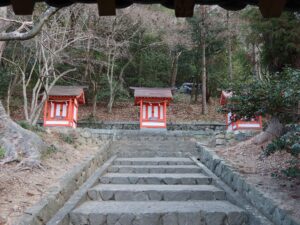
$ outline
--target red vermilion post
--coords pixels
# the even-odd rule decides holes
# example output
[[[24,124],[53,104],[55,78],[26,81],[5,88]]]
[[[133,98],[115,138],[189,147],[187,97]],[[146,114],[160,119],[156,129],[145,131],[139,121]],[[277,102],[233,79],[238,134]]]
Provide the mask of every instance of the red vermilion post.
[[[47,115],[49,115],[48,108],[48,101],[46,101],[44,107],[44,127],[48,117]]]
[[[165,129],[167,125],[167,103],[168,102],[164,101],[164,117]]]
[[[143,102],[144,101],[140,100],[140,128],[142,128],[143,114]]]

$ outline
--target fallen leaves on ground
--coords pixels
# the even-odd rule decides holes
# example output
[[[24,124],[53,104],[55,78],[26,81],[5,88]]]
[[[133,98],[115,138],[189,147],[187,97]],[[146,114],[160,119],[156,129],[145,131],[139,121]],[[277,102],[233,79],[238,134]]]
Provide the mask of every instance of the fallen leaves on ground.
[[[57,133],[52,132],[50,133],[45,133],[47,144],[53,144],[57,147],[57,151],[50,153],[43,158],[42,163],[45,170],[21,171],[16,171],[16,163],[0,165],[0,225],[11,225],[15,224],[17,219],[23,214],[24,210],[39,201],[47,192],[50,186],[55,185],[64,174],[75,166],[82,162],[83,159],[96,153],[98,148],[94,146],[74,146],[63,142]]]
[[[167,118],[168,122],[174,122],[172,123],[186,122],[190,123],[195,122],[220,122],[225,123],[225,116],[217,111],[220,106],[218,98],[211,98],[210,102],[208,105],[208,111],[207,115],[202,115],[202,107],[201,100],[195,103],[191,104],[189,95],[179,95],[170,105],[167,110]],[[108,113],[107,108],[105,103],[99,103],[97,107],[96,120],[99,121],[139,121],[139,107],[134,105],[134,100],[127,100],[125,101],[117,101],[113,108],[113,113]],[[91,117],[92,111],[92,105],[84,105],[79,107],[79,120],[87,120]]]
[[[273,199],[280,207],[289,211],[291,215],[295,217],[300,222],[300,179],[298,178],[291,179],[281,174],[281,170],[289,166],[289,161],[293,158],[290,154],[284,151],[275,153],[268,157],[262,157],[262,150],[268,143],[261,145],[257,145],[253,144],[251,139],[244,142],[239,143],[236,145],[225,148],[218,148],[215,150],[218,155],[224,159],[246,177],[247,180],[259,189],[267,196]]]

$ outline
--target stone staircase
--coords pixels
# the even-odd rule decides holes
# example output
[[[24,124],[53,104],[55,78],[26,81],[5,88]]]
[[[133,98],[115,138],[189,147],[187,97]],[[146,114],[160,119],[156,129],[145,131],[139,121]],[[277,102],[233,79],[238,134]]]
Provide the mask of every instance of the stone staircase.
[[[89,190],[87,194],[89,201],[86,201],[70,213],[70,225],[248,225],[248,219],[247,215],[243,210],[227,201],[225,192],[214,186],[211,178],[202,173],[201,168],[196,165],[190,158],[176,157],[152,157],[150,158],[119,158],[115,159],[112,165],[108,168],[107,173],[99,178],[99,184]]]

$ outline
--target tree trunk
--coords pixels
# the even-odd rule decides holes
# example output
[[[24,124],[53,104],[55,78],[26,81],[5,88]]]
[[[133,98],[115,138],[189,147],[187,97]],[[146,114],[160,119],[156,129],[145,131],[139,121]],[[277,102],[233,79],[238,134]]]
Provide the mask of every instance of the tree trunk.
[[[206,102],[209,103],[210,102],[211,92],[209,88],[207,86],[206,89]],[[208,82],[207,81],[207,83],[208,83]]]
[[[47,147],[40,137],[34,133],[28,130],[23,129],[23,128],[9,118],[6,113],[0,100],[0,145],[5,151],[5,155],[6,161],[21,161],[22,165],[28,165],[32,167],[39,165],[40,161],[41,153],[47,149]]]
[[[195,93],[195,103],[199,102],[198,101],[198,97],[200,93],[199,92],[199,87],[200,83],[198,79],[197,80],[196,86],[195,90],[196,88]]]
[[[196,82],[195,77],[193,77],[192,82],[192,89],[190,95],[191,93],[190,104],[196,103],[197,98],[196,97]]]
[[[175,54],[174,52],[172,63],[171,74],[170,85],[171,87],[175,87],[176,85],[177,76],[178,70],[178,64],[179,58],[182,52],[176,52]]]
[[[207,103],[206,99],[207,91],[207,82],[206,59],[206,35],[205,20],[205,16],[206,10],[205,6],[202,5],[201,8],[202,9],[201,12],[203,18],[202,21],[202,30],[201,28],[202,38],[202,60],[202,114],[205,115],[207,114]]]
[[[261,132],[261,133],[253,138],[253,143],[258,144],[262,144],[273,139],[282,135],[283,129],[284,128],[283,126],[277,117],[272,117],[268,123],[268,125],[266,131]]]
[[[93,100],[93,107],[92,116],[95,120],[96,119],[97,111],[97,100],[98,96],[97,93],[94,93]]]
[[[114,103],[115,95],[113,92],[110,96],[108,106],[107,104],[108,112],[108,113],[112,113],[112,108]]]
[[[7,14],[7,7],[1,7],[0,10],[0,17],[5,18],[6,18]],[[1,59],[5,48],[6,42],[4,42],[0,41],[0,61],[1,63]],[[0,23],[0,31],[5,27],[5,23],[1,22]]]
[[[97,111],[97,101],[98,97],[97,90],[97,86],[96,81],[91,81],[93,86],[93,98],[92,102],[93,106],[92,116],[95,120],[96,117]]]
[[[12,96],[17,83],[18,78],[19,80],[19,75],[17,74],[12,77],[10,82],[9,85],[7,92],[7,99],[6,104],[7,102],[6,109],[7,115],[10,116],[10,101]]]
[[[262,80],[261,72],[260,61],[260,55],[259,50],[255,43],[253,43],[252,48],[253,67],[253,72],[257,79]]]
[[[227,34],[228,42],[228,66],[229,78],[231,82],[233,79],[233,73],[232,56],[232,42],[231,35],[230,22],[230,18],[229,11],[227,11],[227,28],[228,36]]]

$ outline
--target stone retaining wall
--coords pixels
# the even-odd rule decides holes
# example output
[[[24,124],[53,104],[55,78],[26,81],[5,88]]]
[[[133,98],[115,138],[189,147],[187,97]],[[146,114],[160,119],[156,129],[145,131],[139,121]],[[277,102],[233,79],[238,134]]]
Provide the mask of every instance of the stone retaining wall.
[[[269,219],[276,225],[300,225],[300,222],[296,222],[286,211],[280,208],[275,202],[270,199],[266,197],[258,190],[247,182],[245,178],[244,178],[229,165],[212,151],[204,147],[200,144],[197,144],[197,146],[201,162],[205,164],[209,169],[219,177],[228,185],[235,191],[239,192],[242,196],[259,210]]]
[[[239,142],[244,141],[256,135],[259,131],[253,131],[249,130],[241,131],[226,132],[226,124],[211,122],[213,123],[168,123],[167,127],[170,132],[168,135],[166,132],[152,132],[155,136],[155,133],[160,133],[164,136],[186,136],[203,137],[205,136],[210,138],[210,142],[208,146],[212,147],[221,146],[225,146],[228,144],[234,144]],[[124,139],[130,136],[137,135],[139,137],[145,134],[146,130],[145,132],[141,131],[139,126],[139,122],[79,122],[78,127],[83,130],[83,137],[86,138],[94,137],[94,138],[103,140],[110,139],[113,137],[117,139],[123,138]]]
[[[192,138],[197,141],[202,143],[204,145],[211,147],[216,147],[216,135],[222,133],[222,131],[215,131],[211,129],[202,130],[196,131],[158,131],[150,130],[152,131],[138,130],[105,130],[85,128],[78,128],[76,132],[80,135],[80,142],[86,143],[93,142],[96,140],[100,141],[111,140],[113,141],[118,140],[126,140],[130,141],[130,140],[143,142],[152,139],[156,141],[164,141],[168,140],[179,141],[189,140]]]
[[[108,159],[109,155],[109,150],[111,143],[110,141],[107,141],[99,150],[96,155],[90,157],[83,162],[83,163],[76,167],[61,178],[58,185],[51,188],[48,194],[32,207],[26,210],[24,214],[19,221],[18,225],[45,225],[65,203],[82,184]]]
[[[87,122],[81,121],[78,123],[78,127],[83,128],[103,129],[114,130],[139,130],[140,128],[140,123],[138,122]],[[208,129],[216,131],[217,130],[222,131],[226,129],[226,125],[222,123],[219,123],[213,122],[211,123],[168,123],[167,125],[167,129],[172,131],[176,130],[189,131],[195,131],[204,130]]]

